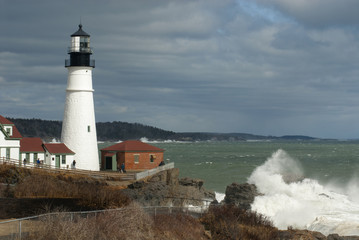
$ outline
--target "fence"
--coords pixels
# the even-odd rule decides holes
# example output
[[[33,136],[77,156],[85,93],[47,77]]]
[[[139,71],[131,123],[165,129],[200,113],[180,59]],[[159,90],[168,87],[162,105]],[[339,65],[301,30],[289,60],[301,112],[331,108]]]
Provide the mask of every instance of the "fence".
[[[77,169],[61,168],[60,168],[46,164],[42,164],[38,165],[35,163],[29,163],[23,164],[22,161],[17,160],[13,159],[8,159],[4,157],[0,157],[0,163],[5,164],[13,165],[13,166],[26,168],[31,169],[37,169],[46,171],[50,172],[61,173],[71,173],[89,176],[92,177],[104,179],[108,179],[112,178],[118,180],[135,180],[135,173],[130,172],[126,173],[113,172],[101,171],[94,171]]]
[[[139,180],[144,178],[155,174],[162,171],[174,168],[174,162],[168,163],[162,166],[156,167],[156,168],[139,172],[133,172],[127,171],[127,173],[123,173],[108,171],[95,171],[76,169],[60,168],[45,164],[41,164],[39,165],[32,163],[23,164],[22,161],[12,159],[8,159],[4,157],[0,157],[0,163],[13,165],[19,167],[34,169],[40,169],[53,172],[62,173],[71,173],[85,175],[98,178],[107,179],[111,178],[119,180]]]
[[[109,213],[127,213],[132,214],[136,207],[125,207],[125,208],[102,210],[93,211],[75,212],[62,212],[43,214],[41,215],[23,218],[5,221],[0,222],[0,240],[5,239],[10,240],[15,239],[17,240],[26,239],[30,232],[35,232],[39,223],[43,222],[47,222],[56,220],[57,222],[60,218],[61,221],[77,222],[81,219],[87,219],[99,217]],[[195,206],[180,207],[166,206],[161,206],[139,207],[138,208],[143,210],[147,214],[151,215],[155,218],[157,215],[164,214],[177,214],[179,213],[195,217],[199,217],[203,215],[208,210],[208,205],[205,205],[201,207]]]

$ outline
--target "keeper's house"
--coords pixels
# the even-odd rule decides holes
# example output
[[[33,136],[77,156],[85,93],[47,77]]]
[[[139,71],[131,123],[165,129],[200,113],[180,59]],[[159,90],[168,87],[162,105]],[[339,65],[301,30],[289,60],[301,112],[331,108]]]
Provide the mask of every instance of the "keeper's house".
[[[0,160],[6,160],[19,161],[19,165],[23,164],[23,160],[26,159],[27,164],[36,164],[37,159],[39,159],[41,163],[51,166],[59,168],[69,168],[75,158],[75,153],[71,150],[63,143],[45,143],[39,138],[34,138],[22,137],[22,136],[16,127],[13,122],[0,115]]]
[[[20,140],[22,136],[16,127],[13,122],[12,122],[0,115],[0,158],[7,159],[18,159],[20,154]]]
[[[140,170],[151,169],[159,166],[159,165],[163,160],[164,150],[162,149],[140,141],[134,140],[129,140],[101,149],[101,170],[110,170],[117,171],[124,162],[126,170]]]
[[[68,148],[64,143],[44,143],[43,146],[45,150],[45,160],[46,164],[53,166],[57,168],[69,168],[73,162],[75,153]]]
[[[27,163],[31,163],[35,164],[38,159],[43,162],[44,162],[45,158],[45,152],[43,146],[43,141],[39,138],[33,138],[25,137],[20,140],[20,160],[22,160],[26,159]]]

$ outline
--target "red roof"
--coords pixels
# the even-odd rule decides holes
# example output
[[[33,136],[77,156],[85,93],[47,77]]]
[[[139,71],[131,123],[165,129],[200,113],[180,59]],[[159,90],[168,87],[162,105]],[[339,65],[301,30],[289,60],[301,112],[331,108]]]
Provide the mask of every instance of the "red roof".
[[[49,153],[54,154],[76,154],[68,148],[64,143],[45,143],[44,146],[47,150]]]
[[[101,151],[108,151],[127,152],[164,152],[164,150],[162,149],[137,140],[129,140],[101,149]]]
[[[41,138],[22,138],[20,141],[20,152],[45,152],[42,146],[43,142],[42,142]]]
[[[14,123],[4,117],[0,115],[0,124],[14,125]]]
[[[15,139],[22,138],[22,136],[16,127],[13,122],[12,122],[0,115],[0,125],[12,125],[12,136],[8,137],[11,139]]]
[[[17,126],[13,126],[12,136],[9,137],[12,138],[22,138],[23,137],[20,133],[16,127]]]

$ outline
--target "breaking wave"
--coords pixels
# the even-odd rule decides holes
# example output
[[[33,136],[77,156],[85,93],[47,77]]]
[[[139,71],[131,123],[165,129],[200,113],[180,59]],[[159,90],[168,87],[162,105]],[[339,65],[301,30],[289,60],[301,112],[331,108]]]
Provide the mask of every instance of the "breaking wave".
[[[314,179],[304,178],[304,173],[300,163],[296,160],[292,158],[283,150],[277,150],[264,164],[256,168],[248,179],[248,182],[256,185],[259,191],[264,195],[256,197],[252,205],[252,210],[256,211],[271,218],[275,226],[281,229],[286,229],[289,227],[318,231],[326,235],[333,233],[346,236],[353,235],[359,235],[359,213],[358,188],[357,181],[350,181],[346,186],[339,189],[329,185],[324,186]]]

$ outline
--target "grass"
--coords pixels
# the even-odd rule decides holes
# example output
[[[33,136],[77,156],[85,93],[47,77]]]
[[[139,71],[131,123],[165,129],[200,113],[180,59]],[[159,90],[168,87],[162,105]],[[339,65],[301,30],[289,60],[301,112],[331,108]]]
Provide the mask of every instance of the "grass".
[[[0,181],[8,184],[3,190],[1,194],[6,197],[25,198],[74,198],[79,199],[81,205],[91,209],[118,208],[129,204],[130,200],[117,189],[106,185],[106,182],[94,179],[90,177],[86,177],[73,174],[62,174],[51,173],[41,170],[30,170],[7,165],[0,165]],[[9,182],[17,184],[13,187],[10,187]]]
[[[246,211],[235,206],[229,205],[222,206],[211,206],[207,214],[202,218],[202,222],[206,228],[206,229],[210,230],[213,240],[272,240],[277,238],[278,234],[278,229],[273,226],[271,221],[262,215],[250,211]]]
[[[163,214],[154,216],[145,213],[142,207],[132,203],[118,211],[110,211],[94,215],[86,216],[74,215],[71,221],[69,214],[59,213],[54,216],[48,216],[40,220],[37,224],[33,224],[28,239],[60,239],[76,239],[80,240],[85,239],[101,239],[148,240],[152,239],[161,240],[206,240],[210,239],[217,240],[271,240],[278,239],[278,230],[272,226],[271,222],[261,215],[252,212],[248,212],[233,206],[225,206],[211,207],[208,213],[201,219],[194,218],[183,213],[169,214]],[[205,227],[209,230],[210,234],[206,234]]]
[[[154,223],[156,235],[157,239],[162,239],[164,240],[169,239],[173,239],[200,240],[204,240],[209,238],[206,235],[204,227],[199,220],[187,215],[178,213],[173,215],[163,214],[156,217]]]
[[[110,211],[95,215],[85,217],[78,215],[73,216],[72,221],[69,221],[70,215],[61,212],[54,216],[48,216],[40,220],[37,224],[33,224],[27,239],[48,240],[69,240],[73,239],[80,240],[111,239],[136,240],[180,240],[184,239],[189,240],[205,240],[204,228],[199,221],[189,216],[179,214],[175,215],[159,215],[154,218],[143,211],[141,207],[135,204],[131,204],[119,211]]]

